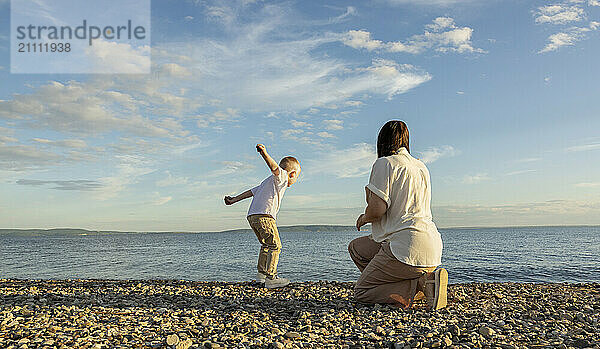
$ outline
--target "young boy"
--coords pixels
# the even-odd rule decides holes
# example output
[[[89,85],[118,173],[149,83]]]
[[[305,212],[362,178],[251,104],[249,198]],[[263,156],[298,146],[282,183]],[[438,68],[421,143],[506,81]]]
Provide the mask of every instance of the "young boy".
[[[246,198],[253,197],[248,212],[247,218],[261,245],[258,260],[256,281],[263,284],[269,289],[288,286],[290,280],[277,276],[277,266],[281,249],[281,243],[275,219],[280,207],[285,190],[297,181],[301,170],[299,162],[296,158],[289,156],[283,158],[278,165],[268,154],[264,145],[259,144],[255,147],[265,161],[272,174],[259,185],[234,197],[226,196],[224,200],[226,205],[231,205]]]

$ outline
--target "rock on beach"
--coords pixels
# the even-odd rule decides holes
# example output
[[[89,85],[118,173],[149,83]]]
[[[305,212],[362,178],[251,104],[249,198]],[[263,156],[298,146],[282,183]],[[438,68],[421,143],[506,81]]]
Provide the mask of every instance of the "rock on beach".
[[[134,281],[89,280],[22,280],[0,279],[0,348],[105,348],[126,347],[187,349],[194,348],[443,348],[600,348],[600,284],[569,284],[485,283],[453,284],[449,286],[448,308],[428,313],[424,303],[419,303],[413,310],[405,311],[386,305],[364,305],[353,301],[353,283],[323,281],[294,283],[284,289],[268,290],[251,283],[197,282],[169,280]]]

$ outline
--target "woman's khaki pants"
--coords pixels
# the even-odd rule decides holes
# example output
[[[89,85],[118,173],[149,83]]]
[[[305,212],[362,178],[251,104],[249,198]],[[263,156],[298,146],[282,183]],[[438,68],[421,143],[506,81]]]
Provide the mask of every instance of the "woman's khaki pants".
[[[426,273],[434,271],[437,267],[416,267],[398,261],[393,255],[387,242],[377,243],[368,236],[364,236],[352,240],[348,247],[351,258],[362,273],[355,286],[355,300],[364,303],[391,303],[403,308],[409,308],[418,292],[423,290],[426,278]],[[420,298],[424,297],[423,293],[419,293]]]

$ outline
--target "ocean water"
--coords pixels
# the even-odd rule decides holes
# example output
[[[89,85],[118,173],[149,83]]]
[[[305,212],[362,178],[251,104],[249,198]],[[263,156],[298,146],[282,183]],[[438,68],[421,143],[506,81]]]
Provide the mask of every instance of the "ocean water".
[[[259,245],[253,232],[230,232],[226,233],[89,233],[85,236],[75,233],[49,234],[32,234],[8,233],[0,234],[0,278],[45,279],[87,278],[100,279],[177,279],[207,281],[245,281],[254,278]],[[440,229],[444,243],[443,266],[448,269],[451,283],[480,282],[600,282],[600,227],[520,227],[509,228]],[[279,273],[293,281],[323,280],[354,281],[360,275],[347,253],[348,242],[364,233],[354,231],[333,232],[280,232],[283,248],[280,258]]]

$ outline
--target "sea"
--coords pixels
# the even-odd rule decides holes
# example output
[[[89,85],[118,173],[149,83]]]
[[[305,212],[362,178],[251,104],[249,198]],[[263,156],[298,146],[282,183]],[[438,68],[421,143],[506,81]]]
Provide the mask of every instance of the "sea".
[[[33,279],[170,279],[200,281],[219,281],[236,282],[252,280],[255,276],[259,244],[251,231],[240,231],[209,233],[148,233],[94,232],[9,231],[3,230],[0,234],[0,278]],[[600,282],[600,226],[563,226],[559,227],[461,228],[440,229],[444,246],[442,263],[449,273],[449,283],[489,282],[564,282],[575,283]],[[279,266],[279,274],[294,281],[355,281],[360,274],[348,255],[347,246],[351,240],[366,233],[346,228],[333,231],[281,231],[282,249]]]

